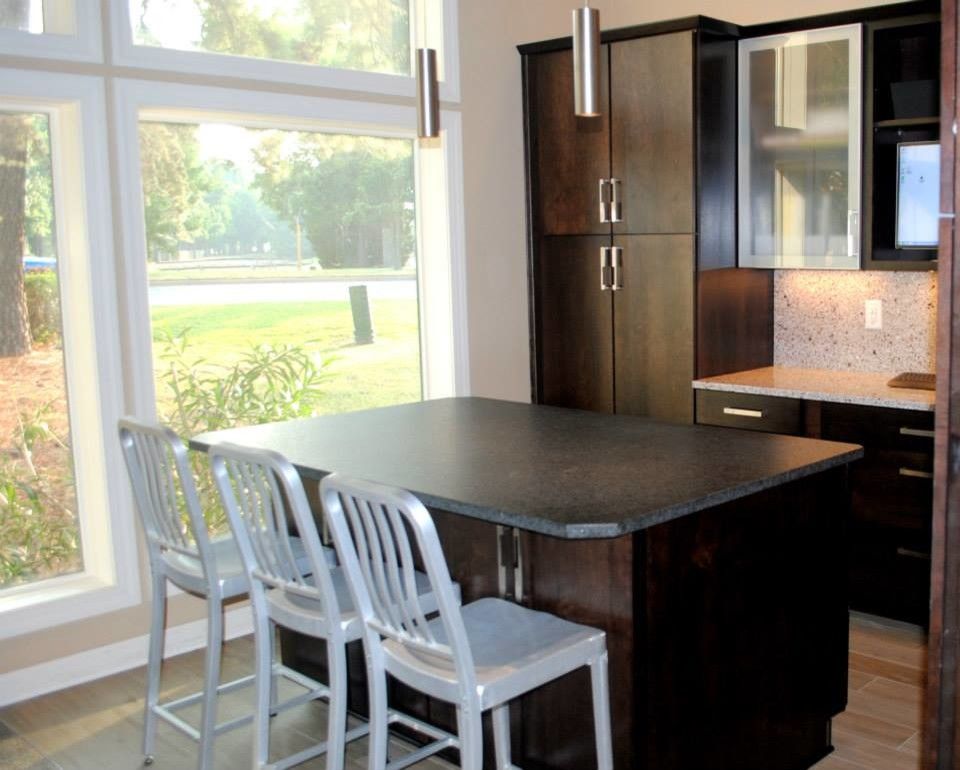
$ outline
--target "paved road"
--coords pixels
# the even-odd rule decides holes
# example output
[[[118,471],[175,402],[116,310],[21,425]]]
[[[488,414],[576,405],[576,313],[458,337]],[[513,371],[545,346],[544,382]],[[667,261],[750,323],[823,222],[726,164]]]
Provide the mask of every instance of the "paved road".
[[[367,285],[369,299],[417,299],[416,280],[408,278],[395,280],[357,281],[319,281],[208,283],[166,285],[162,284],[151,286],[149,290],[150,306],[243,304],[264,302],[349,301],[349,286],[362,284]]]

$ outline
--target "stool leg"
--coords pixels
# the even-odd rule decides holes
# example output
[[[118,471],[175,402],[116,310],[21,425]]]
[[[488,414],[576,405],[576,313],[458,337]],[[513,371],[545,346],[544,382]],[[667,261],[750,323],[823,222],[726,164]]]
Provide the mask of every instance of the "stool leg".
[[[466,706],[458,706],[457,711],[458,732],[460,743],[460,770],[482,770],[483,762],[483,746],[480,709],[478,704],[471,703]]]
[[[157,717],[155,709],[159,701],[160,678],[163,654],[166,601],[166,578],[158,569],[152,568],[152,601],[147,673],[147,688],[144,718],[143,752],[147,765],[153,762]]]
[[[256,697],[253,756],[255,769],[260,770],[266,767],[269,759],[269,738],[271,707],[273,702],[273,649],[272,638],[274,630],[269,618],[255,608],[254,616],[255,624],[255,685]]]
[[[366,656],[370,713],[369,718],[370,726],[368,756],[368,770],[383,770],[387,762],[388,720],[385,670],[382,658],[382,650],[366,650]],[[366,649],[368,640],[363,640]]]
[[[220,597],[211,593],[208,602],[208,644],[205,657],[204,685],[200,731],[200,754],[198,764],[199,770],[210,770],[213,766],[213,751],[216,722],[217,691],[220,677],[220,663],[223,639],[223,612]]]
[[[345,645],[341,640],[335,641],[328,638],[326,643],[329,674],[329,703],[327,741],[326,770],[343,770],[344,762],[346,718],[346,673]]]
[[[608,686],[608,657],[605,648],[601,655],[589,664],[591,677],[596,746],[598,770],[612,770],[613,764],[611,729]]]
[[[496,762],[496,770],[511,770],[512,766],[511,757],[510,715],[508,703],[493,708],[491,714],[493,726]]]

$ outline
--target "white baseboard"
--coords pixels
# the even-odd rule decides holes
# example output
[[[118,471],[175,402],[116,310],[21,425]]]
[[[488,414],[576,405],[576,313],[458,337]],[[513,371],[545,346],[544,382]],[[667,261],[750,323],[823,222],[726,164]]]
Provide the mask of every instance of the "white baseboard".
[[[147,634],[0,675],[0,707],[8,705],[141,666],[147,665],[148,636]],[[206,643],[206,620],[202,619],[167,629],[165,644],[165,658],[204,647]],[[226,640],[253,633],[252,612],[247,605],[225,611],[224,633]]]

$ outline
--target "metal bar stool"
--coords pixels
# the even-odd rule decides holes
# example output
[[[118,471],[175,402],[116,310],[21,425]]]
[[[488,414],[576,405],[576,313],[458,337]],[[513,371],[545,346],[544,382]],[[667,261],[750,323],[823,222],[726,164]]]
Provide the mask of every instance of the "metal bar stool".
[[[368,723],[346,730],[346,644],[362,637],[362,622],[354,607],[343,570],[326,559],[314,518],[297,471],[282,455],[265,450],[247,448],[224,443],[209,448],[212,469],[245,569],[255,621],[256,663],[256,706],[253,766],[255,770],[283,770],[325,753],[327,770],[343,770],[345,744],[370,732]],[[329,676],[329,687],[299,675],[312,686],[313,698],[323,698],[329,701],[327,740],[280,760],[269,761],[271,674],[279,665],[273,662],[274,630],[276,625],[326,641]],[[409,575],[412,594],[428,613],[436,611],[437,602],[425,573],[413,571]],[[287,545],[288,540],[288,513],[296,527],[310,561],[310,573],[300,568]],[[414,718],[393,711],[386,717],[439,740],[446,734]],[[448,586],[448,590],[458,602],[459,588]]]
[[[462,607],[449,589],[450,577],[432,519],[423,504],[408,491],[334,475],[326,476],[320,485],[323,507],[353,599],[363,619],[370,703],[370,770],[393,770],[410,764],[404,760],[388,764],[386,674],[419,691],[457,706],[458,736],[446,745],[459,747],[462,770],[482,770],[481,713],[492,709],[497,770],[512,770],[509,727],[509,701],[580,667],[590,667],[597,760],[599,770],[613,770],[605,633],[601,630],[574,623],[497,598],[484,598]],[[439,616],[429,621],[412,588],[413,563],[420,556],[438,603]]]
[[[208,534],[184,444],[170,428],[125,418],[119,421],[119,436],[137,508],[141,517],[150,559],[153,595],[150,632],[143,746],[146,765],[153,762],[157,718],[161,718],[199,743],[198,767],[202,770],[212,769],[214,736],[253,720],[251,714],[236,718],[216,724],[217,696],[253,682],[253,675],[220,684],[220,666],[223,637],[223,601],[247,595],[247,581],[234,539],[229,536],[211,539]],[[159,697],[168,580],[181,589],[207,600],[208,637],[205,657],[203,690],[162,704]],[[198,702],[202,704],[199,730],[187,722],[175,712]],[[305,558],[302,545],[296,539],[288,546],[302,563]],[[293,702],[276,705],[275,710],[297,705]],[[330,560],[336,560],[331,548],[327,549]]]

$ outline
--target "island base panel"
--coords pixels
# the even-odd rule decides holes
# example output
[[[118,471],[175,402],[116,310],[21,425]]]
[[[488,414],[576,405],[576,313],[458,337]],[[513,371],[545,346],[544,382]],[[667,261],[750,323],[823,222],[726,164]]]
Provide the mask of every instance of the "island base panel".
[[[609,637],[611,705],[616,768],[642,770],[803,770],[830,752],[830,718],[843,710],[846,704],[848,625],[845,549],[849,503],[846,470],[840,467],[619,538],[602,540],[568,540],[522,531],[519,538],[523,604],[605,629]],[[589,680],[586,670],[572,673],[520,699],[511,707],[514,762],[528,770],[580,770],[596,766]],[[502,581],[497,558],[497,527],[492,523],[442,511],[432,511],[453,577],[460,583],[464,602],[499,593]],[[282,632],[284,661],[324,680],[326,668],[323,643]],[[453,708],[392,683],[390,702],[449,729],[455,724]],[[366,714],[363,656],[358,642],[348,652],[350,710]],[[485,768],[493,768],[493,744],[486,719]],[[507,588],[511,593],[516,583],[508,572]]]

